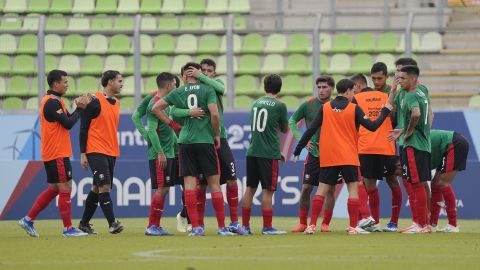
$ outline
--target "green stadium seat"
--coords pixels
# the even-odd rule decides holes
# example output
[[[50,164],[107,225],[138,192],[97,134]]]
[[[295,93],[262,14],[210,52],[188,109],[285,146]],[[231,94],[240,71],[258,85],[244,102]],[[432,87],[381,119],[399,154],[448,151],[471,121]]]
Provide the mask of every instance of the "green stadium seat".
[[[238,15],[234,17],[233,28],[235,30],[245,30],[247,29],[247,25],[246,18],[243,16],[238,16]]]
[[[239,35],[235,34],[234,33],[233,37],[234,53],[239,53],[241,48],[241,39]],[[220,49],[220,53],[226,53],[226,48],[227,42],[226,35],[224,36],[222,36]]]
[[[157,28],[157,22],[155,17],[151,16],[142,16],[141,23],[141,30],[156,30]]]
[[[38,77],[33,77],[31,80],[29,93],[26,95],[32,97],[37,97],[39,92]],[[48,84],[45,80],[45,87],[44,85],[45,93],[49,88]],[[70,87],[67,89],[70,90]]]
[[[312,69],[307,67],[307,62],[306,57],[302,54],[292,54],[287,56],[287,63],[285,69],[285,73],[292,74],[300,74],[307,73]]]
[[[30,110],[37,110],[39,109],[38,104],[38,97],[32,97],[26,100],[26,104],[25,109]]]
[[[14,15],[8,14],[1,19],[0,24],[0,30],[20,30],[22,26],[22,19],[18,18],[19,17],[14,17]]]
[[[113,30],[126,31],[133,30],[134,28],[134,19],[132,18],[126,17],[122,17],[120,16],[115,19]]]
[[[67,54],[68,55],[62,55],[59,62],[59,69],[67,71],[67,73],[72,75],[76,75],[80,73],[80,61],[79,57],[75,55],[71,55]]]
[[[72,0],[51,0],[51,4],[50,6],[49,13],[56,14],[61,14],[72,13]]]
[[[328,57],[324,54],[320,54],[319,65],[320,63],[320,71],[321,73],[325,73],[327,70],[329,65],[328,62]],[[309,61],[309,67],[308,72],[312,71],[313,67],[313,56],[312,56]]]
[[[442,40],[442,36],[437,32],[428,32],[422,36],[421,43],[420,47],[418,48],[418,52],[425,52],[430,53],[439,52],[443,47]]]
[[[206,17],[203,19],[202,30],[209,31],[217,31],[225,29],[224,22],[222,17]]]
[[[45,55],[45,72],[47,73],[52,70],[54,69],[58,69],[57,57],[53,55]]]
[[[31,55],[16,55],[12,68],[13,75],[14,74],[25,75],[29,75],[35,73],[37,67],[36,63]]]
[[[49,34],[45,36],[45,53],[52,54],[60,54],[62,50],[63,44],[62,39],[59,35],[55,34]]]
[[[244,37],[243,42],[242,52],[245,53],[259,53],[263,52],[264,47],[264,43],[263,38],[260,34],[254,33],[250,34],[248,34]]]
[[[13,76],[15,77],[11,77],[8,83],[7,90],[5,94],[7,96],[27,96],[29,93],[29,89],[28,78],[21,76]]]
[[[417,52],[420,46],[420,38],[418,33],[414,32],[412,32],[411,35],[411,44],[412,52]],[[402,53],[405,52],[406,48],[405,43],[405,34],[402,34],[400,37],[398,45],[397,43],[396,52]]]
[[[89,54],[91,55],[86,55],[83,59],[81,67],[81,74],[84,75],[91,75],[100,76],[103,71],[104,63],[103,64],[103,60],[100,56],[93,54]]]
[[[113,14],[117,12],[117,0],[96,0],[95,13],[100,14]]]
[[[126,68],[126,62],[124,57],[120,55],[110,55],[105,58],[105,63],[104,70],[116,70],[123,74],[125,72]]]
[[[121,94],[123,96],[133,96],[135,92],[135,87],[134,76],[128,76],[124,77],[124,85],[122,89]],[[143,81],[140,90],[139,88],[140,92],[143,88]],[[126,109],[122,107],[120,107],[123,109]]]
[[[207,58],[212,60],[216,62],[217,64],[217,74],[218,72],[218,64],[216,59],[217,58],[212,55],[208,54],[200,54],[196,56],[194,60],[195,62],[200,63],[203,59],[207,59]]]
[[[5,4],[3,8],[3,12],[6,13],[25,13],[27,9],[27,0],[5,0]]]
[[[128,58],[127,63],[126,69],[124,73],[127,74],[133,74],[135,70],[134,65],[134,57],[133,55]],[[148,68],[148,64],[147,57],[143,55],[141,57],[141,72],[147,72]]]
[[[360,53],[362,54],[358,54],[353,57],[352,66],[351,65],[350,73],[369,73],[373,63],[372,56],[368,54],[366,54]]]
[[[67,54],[83,54],[85,50],[85,43],[84,39],[81,35],[75,34],[70,34],[72,35],[67,35],[64,39],[64,45],[62,51],[62,53]]]
[[[30,15],[32,14],[28,14],[25,18],[24,16],[23,24],[21,29],[24,30],[38,30],[39,26],[39,18],[36,14]]]
[[[90,22],[89,18],[85,17],[71,17],[68,26],[68,30],[77,31],[83,31],[90,30]]]
[[[188,14],[201,14],[205,13],[206,7],[206,5],[205,1],[207,0],[185,0],[185,4],[184,8],[183,13]]]
[[[250,11],[250,0],[230,0],[228,10],[229,13],[249,13]]]
[[[147,14],[157,14],[161,12],[161,1],[157,0],[142,0],[141,2],[140,9],[140,13]]]
[[[182,34],[184,35],[180,35],[177,39],[177,44],[175,49],[175,53],[178,54],[187,54],[191,53],[195,54],[197,50],[197,40],[195,36],[191,34]]]
[[[169,13],[178,14],[183,13],[184,8],[184,4],[183,0],[163,0],[162,13]]]
[[[122,13],[120,14],[127,13],[138,13],[139,9],[139,1],[141,0],[118,0],[118,4],[117,13]]]
[[[208,0],[207,3],[206,10],[205,10],[207,14],[223,13],[227,13],[228,5],[228,1],[222,0]]]
[[[166,30],[170,31],[179,30],[179,20],[177,17],[167,16],[162,16],[159,18],[158,29],[161,30]]]
[[[8,97],[10,98],[6,98],[3,102],[3,106],[2,109],[5,110],[23,110],[23,102],[20,98],[14,97]]]
[[[170,72],[174,74],[180,73],[181,67],[185,65],[188,62],[192,61],[192,57],[189,55],[177,55],[173,58],[173,62],[170,69]],[[163,71],[165,71],[164,69]]]
[[[332,49],[332,38],[330,34],[322,32],[319,36],[320,48],[320,52],[323,53],[327,53],[331,51]],[[311,45],[310,47],[309,45],[309,52],[311,52],[313,50]]]
[[[135,110],[135,101],[134,97],[124,97],[120,99],[120,106],[121,110],[127,110],[131,111]]]
[[[175,45],[173,36],[168,34],[161,34],[155,38],[154,46],[153,49],[153,53],[160,54],[171,54],[173,53],[175,49]]]
[[[286,49],[287,52],[292,53],[307,53],[309,49],[310,46],[311,48],[311,42],[309,38],[306,34],[296,33],[291,36],[289,45]]]
[[[200,17],[183,17],[181,21],[180,28],[180,30],[187,31],[200,30],[201,28],[201,21]]]
[[[284,60],[282,55],[278,54],[268,54],[264,59],[263,65],[261,69],[261,73],[263,74],[278,73],[276,74],[283,72],[284,68]]]
[[[199,40],[198,53],[210,53],[215,54],[219,53],[220,49],[220,40],[218,36],[211,34],[206,34],[201,36]]]
[[[258,91],[257,79],[253,76],[249,75],[244,75],[237,77],[235,80],[235,95],[255,95]]]
[[[142,54],[149,54],[151,53],[153,49],[152,38],[150,35],[142,34],[140,36],[140,50]]]
[[[146,79],[144,91],[141,93],[145,94],[148,94],[158,89],[156,82],[156,76],[151,76]]]
[[[374,33],[366,32],[359,34],[356,38],[355,45],[353,49],[353,52],[373,52],[376,46],[375,42],[375,38],[373,34]]]
[[[330,64],[327,70],[329,74],[344,74],[350,71],[351,67],[351,63],[350,58],[347,54],[336,54],[332,56],[330,60]]]
[[[476,95],[471,97],[470,96],[469,103],[469,107],[474,108],[480,108],[480,95]]]
[[[241,55],[239,61],[239,65],[238,74],[256,74],[260,73],[260,61],[258,56],[257,55],[249,54],[244,54],[246,55]]]
[[[86,46],[85,51],[86,54],[102,54],[106,53],[108,47],[108,43],[107,38],[103,35],[99,34],[95,34],[88,37]]]
[[[6,91],[6,87],[5,78],[1,77],[0,78],[0,96],[4,96]]]
[[[53,16],[48,16],[47,19],[45,29],[48,30],[52,31],[59,30],[67,30],[68,26],[67,25],[67,19],[62,16],[55,16],[51,15]]]
[[[91,30],[100,31],[108,31],[113,29],[113,22],[111,18],[105,17],[103,16],[100,16],[92,18],[91,25]]]
[[[147,71],[147,74],[153,75],[157,75],[162,72],[169,71],[171,70],[171,66],[170,59],[168,56],[164,55],[156,55],[151,58],[150,65]],[[180,72],[180,67],[179,69],[174,71],[173,73],[175,74],[179,74]]]
[[[89,76],[84,76],[77,79],[77,94],[79,95],[87,93],[92,93],[100,89],[100,87],[99,83],[95,77]]]
[[[252,105],[253,101],[251,97],[240,95],[242,96],[236,96],[234,102],[234,108],[237,109],[250,109]]]
[[[131,38],[126,35],[122,34],[118,34],[111,37],[107,53],[112,54],[126,54],[130,53],[131,49],[131,44],[130,39]]]
[[[216,71],[218,74],[226,74],[227,72],[227,59],[226,55],[221,55],[217,60],[216,62],[217,66]],[[235,56],[234,59],[233,63],[234,71],[234,72],[238,70],[238,62]]]
[[[26,10],[23,12],[32,13],[39,13],[43,14],[48,12],[49,8],[49,0],[37,0],[31,1],[33,0],[29,1],[28,0],[28,5]]]
[[[353,49],[353,39],[351,35],[347,33],[340,33],[335,36],[332,47],[331,51],[335,53],[342,53],[351,52]]]
[[[377,54],[376,62],[382,62],[386,64],[387,66],[388,72],[389,74],[393,74],[394,73],[396,69],[395,62],[395,57],[393,54],[387,53],[382,53],[378,55]]]
[[[301,95],[308,96],[306,97],[311,97],[313,92],[313,85],[314,81],[312,75],[303,78],[303,87],[301,91]]]
[[[303,87],[303,82],[300,76],[296,75],[288,75],[283,79],[282,88],[280,94],[283,95],[300,95],[302,91]]]
[[[5,75],[10,73],[11,71],[11,66],[9,56],[1,54],[0,55],[0,75]]]
[[[375,52],[384,53],[386,53],[395,52],[398,42],[398,37],[396,33],[390,32],[384,32],[382,33],[381,33],[378,40],[377,45],[375,48]]]
[[[265,47],[264,52],[269,53],[283,53],[285,52],[287,47],[286,36],[282,34],[272,34],[267,38]]]
[[[285,104],[287,108],[287,109],[292,110],[296,110],[299,106],[301,102],[300,103],[300,99],[295,96],[287,95],[288,96],[283,96],[281,99]]]
[[[76,14],[81,13],[93,13],[93,12],[95,8],[95,0],[74,0],[73,8],[72,9],[72,13]]]
[[[16,37],[10,34],[0,34],[0,53],[7,54],[12,54],[16,53],[17,49],[17,43],[15,38]]]

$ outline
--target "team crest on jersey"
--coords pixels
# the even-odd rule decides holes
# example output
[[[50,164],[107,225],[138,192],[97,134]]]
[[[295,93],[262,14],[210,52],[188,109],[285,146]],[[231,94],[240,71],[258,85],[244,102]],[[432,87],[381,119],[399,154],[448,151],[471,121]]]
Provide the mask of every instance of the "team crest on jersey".
[[[310,179],[310,175],[309,174],[305,174],[305,179]]]
[[[104,179],[104,174],[99,174],[99,179],[102,180]]]
[[[416,93],[418,95],[421,97],[425,97],[425,94],[421,91],[417,90]]]

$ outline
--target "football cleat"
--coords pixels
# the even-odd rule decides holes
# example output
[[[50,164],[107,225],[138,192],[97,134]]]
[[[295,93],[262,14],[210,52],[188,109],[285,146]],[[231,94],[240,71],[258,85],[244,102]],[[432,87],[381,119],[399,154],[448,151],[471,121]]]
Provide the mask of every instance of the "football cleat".
[[[77,229],[73,227],[68,228],[70,229],[64,230],[62,235],[65,237],[77,237],[88,236],[89,234],[80,230]]]
[[[316,229],[316,225],[312,225],[314,224],[310,225],[304,230],[304,234],[306,235],[310,235],[315,234]]]
[[[399,231],[398,226],[396,223],[393,223],[392,222],[388,223],[383,229],[383,232],[397,232]]]
[[[176,217],[177,223],[177,231],[179,232],[183,232],[183,233],[187,232],[187,226],[189,225],[188,222],[187,218],[181,216],[181,213],[179,212]]]
[[[39,235],[34,228],[34,223],[33,221],[29,221],[24,217],[21,219],[20,219],[18,223],[21,228],[24,229],[27,234],[33,237],[39,237]]]
[[[307,228],[308,226],[305,224],[298,224],[298,225],[291,229],[291,232],[295,233],[304,232]]]
[[[224,227],[223,228],[219,228],[217,231],[217,234],[221,236],[234,236],[235,234],[231,232],[228,228]]]
[[[117,234],[123,231],[124,228],[122,224],[117,220],[113,222],[109,227],[109,232],[112,234]]]
[[[366,218],[364,218],[359,221],[358,222],[357,226],[365,230],[365,228],[371,226],[375,224],[375,220],[370,216]]]
[[[349,227],[348,229],[348,233],[349,235],[364,234],[369,234],[371,233],[367,231],[358,226],[356,227]]]
[[[438,232],[451,233],[459,233],[459,227],[457,226],[455,226],[448,224],[443,228],[438,230]]]
[[[286,231],[278,230],[272,227],[263,227],[262,232],[263,235],[284,235],[288,233]]]
[[[85,224],[80,221],[78,228],[80,230],[88,234],[96,234],[96,231],[95,233],[93,226],[92,228],[92,224]]]
[[[193,227],[191,232],[187,235],[192,236],[205,236],[205,232],[203,228],[199,226],[200,227]]]
[[[329,224],[322,223],[321,226],[321,232],[331,232],[333,231],[329,228]]]
[[[245,230],[243,226],[242,226],[237,222],[233,222],[232,224],[231,222],[228,228],[232,233],[235,233],[239,235],[249,235],[250,233]]]

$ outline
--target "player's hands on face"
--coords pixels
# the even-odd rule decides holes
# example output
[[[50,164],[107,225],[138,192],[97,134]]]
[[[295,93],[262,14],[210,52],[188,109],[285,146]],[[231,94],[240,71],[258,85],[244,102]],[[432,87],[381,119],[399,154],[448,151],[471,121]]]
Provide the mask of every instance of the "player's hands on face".
[[[81,157],[80,163],[82,168],[85,170],[87,170],[89,165],[88,162],[87,158],[85,153],[82,153],[80,157]]]
[[[220,141],[220,136],[215,136],[214,139],[214,144],[216,149],[220,149],[221,144]]]
[[[305,147],[307,150],[314,150],[314,145],[312,141],[309,141]]]
[[[192,118],[193,117],[200,119],[203,118],[204,114],[205,116],[205,111],[204,113],[203,109],[199,108],[193,108],[189,110],[189,114]]]
[[[390,130],[390,134],[387,136],[387,140],[390,141],[394,141],[398,140],[398,139],[402,133],[403,131],[403,129],[393,129],[395,130]]]
[[[167,164],[167,160],[165,156],[164,152],[159,152],[157,156],[157,158],[159,162],[159,166],[161,170],[164,170],[165,169]]]
[[[197,69],[193,67],[191,67],[185,71],[186,76],[191,77],[199,78],[201,74],[202,74],[200,69]]]

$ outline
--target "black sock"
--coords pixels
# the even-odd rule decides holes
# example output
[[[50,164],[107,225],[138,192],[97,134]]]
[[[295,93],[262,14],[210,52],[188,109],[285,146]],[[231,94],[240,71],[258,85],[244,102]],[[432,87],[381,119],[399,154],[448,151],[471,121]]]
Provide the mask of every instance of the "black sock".
[[[109,224],[110,227],[115,220],[113,210],[113,205],[112,201],[110,197],[110,193],[109,192],[99,193],[99,199],[100,205],[105,217],[107,220]]]
[[[90,221],[95,212],[98,205],[99,198],[98,194],[92,191],[90,191],[86,198],[84,212],[81,221],[82,224],[88,224]]]

